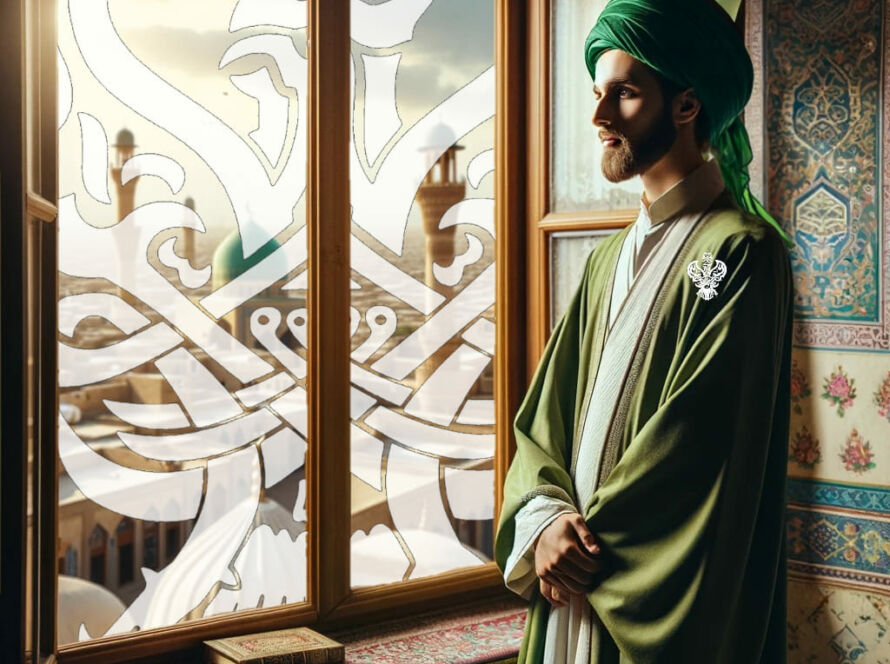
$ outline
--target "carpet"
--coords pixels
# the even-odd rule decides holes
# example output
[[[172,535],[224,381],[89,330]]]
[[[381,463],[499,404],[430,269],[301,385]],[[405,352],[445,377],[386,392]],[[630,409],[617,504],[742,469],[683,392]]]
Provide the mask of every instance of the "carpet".
[[[514,662],[522,639],[527,611],[511,603],[499,607],[473,611],[437,613],[350,633],[342,633],[334,637],[346,645],[345,664],[473,664]]]

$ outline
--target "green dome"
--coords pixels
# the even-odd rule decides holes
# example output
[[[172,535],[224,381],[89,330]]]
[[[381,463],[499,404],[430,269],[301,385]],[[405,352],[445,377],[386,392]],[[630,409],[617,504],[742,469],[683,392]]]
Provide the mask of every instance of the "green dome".
[[[225,237],[215,250],[212,261],[212,277],[214,286],[217,287],[234,279],[276,251],[281,246],[279,242],[273,238],[247,258],[245,259],[243,255],[241,236],[237,228]],[[285,259],[282,255],[281,260],[283,267]]]

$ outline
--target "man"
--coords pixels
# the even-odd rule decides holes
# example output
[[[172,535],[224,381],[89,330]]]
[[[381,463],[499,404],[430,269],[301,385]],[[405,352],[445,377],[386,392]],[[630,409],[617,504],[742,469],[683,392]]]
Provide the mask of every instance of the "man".
[[[774,664],[785,661],[784,488],[789,409],[792,277],[786,246],[791,241],[748,191],[749,142],[739,116],[750,95],[753,75],[750,59],[729,14],[711,0],[610,0],[584,46],[596,101],[592,120],[604,145],[603,172],[613,182],[640,175],[644,191],[638,221],[602,242],[589,256],[580,286],[550,340],[515,421],[517,451],[507,477],[494,554],[509,587],[531,601],[519,662],[592,663]],[[717,159],[702,158],[707,147]]]

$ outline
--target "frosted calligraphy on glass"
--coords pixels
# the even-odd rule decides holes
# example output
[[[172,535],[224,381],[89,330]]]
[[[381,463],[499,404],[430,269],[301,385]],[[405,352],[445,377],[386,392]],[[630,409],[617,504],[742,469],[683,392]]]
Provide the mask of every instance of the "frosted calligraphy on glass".
[[[353,587],[397,582],[482,564],[491,559],[494,500],[494,414],[493,383],[495,282],[493,197],[495,88],[494,63],[494,3],[465,0],[393,0],[376,6],[393,8],[391,13],[367,14],[368,5],[353,2],[352,37],[353,126],[350,163],[353,233],[351,241],[352,293],[352,404],[351,441],[352,499],[351,580]]]
[[[60,250],[59,353],[60,552],[64,552],[59,601],[60,644],[148,629],[239,610],[306,601],[305,427],[305,293],[283,288],[306,268],[305,191],[307,83],[305,2],[197,0],[175,5],[159,0],[70,0],[59,7]],[[78,602],[64,593],[77,591]]]

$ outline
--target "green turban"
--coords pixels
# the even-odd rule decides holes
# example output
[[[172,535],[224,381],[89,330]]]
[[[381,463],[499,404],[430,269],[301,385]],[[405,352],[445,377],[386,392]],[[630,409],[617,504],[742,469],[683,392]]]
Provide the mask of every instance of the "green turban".
[[[585,42],[585,58],[588,70],[593,79],[597,61],[603,52],[612,49],[624,51],[679,86],[694,88],[710,123],[710,144],[717,157],[725,183],[741,208],[764,219],[776,228],[790,249],[795,246],[793,241],[750,191],[748,165],[753,157],[748,135],[740,116],[751,95],[753,83],[753,67],[744,43],[729,15],[713,0],[611,0],[602,11]]]

